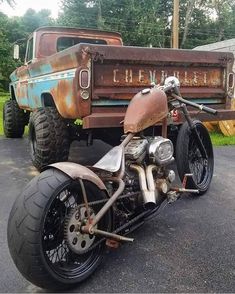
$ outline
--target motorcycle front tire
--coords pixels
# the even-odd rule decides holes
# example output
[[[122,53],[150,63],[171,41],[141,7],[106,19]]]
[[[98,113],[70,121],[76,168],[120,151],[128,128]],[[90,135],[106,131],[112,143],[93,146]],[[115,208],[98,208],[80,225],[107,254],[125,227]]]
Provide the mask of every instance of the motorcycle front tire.
[[[203,157],[198,146],[198,143],[196,139],[187,122],[182,125],[180,129],[177,137],[176,148],[176,162],[179,175],[181,181],[183,181],[185,174],[192,174],[192,177],[188,177],[187,180],[186,188],[191,189],[195,189],[199,190],[199,193],[193,195],[203,195],[208,190],[213,176],[214,164],[214,159],[212,143],[208,132],[206,128],[201,121],[195,120],[193,122],[206,151],[207,155],[207,159],[203,158]]]

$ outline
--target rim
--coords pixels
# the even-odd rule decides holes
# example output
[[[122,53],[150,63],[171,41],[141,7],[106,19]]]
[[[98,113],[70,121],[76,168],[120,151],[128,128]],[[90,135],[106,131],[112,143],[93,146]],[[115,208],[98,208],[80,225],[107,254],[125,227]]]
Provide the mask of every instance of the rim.
[[[70,184],[68,184],[56,194],[45,216],[43,227],[42,242],[43,253],[47,263],[54,272],[62,278],[69,280],[82,279],[98,261],[101,255],[102,245],[101,244],[89,252],[81,254],[77,254],[72,251],[65,236],[65,229],[66,223],[71,215],[71,212],[75,209],[78,204],[81,204],[81,195],[77,188],[72,190],[70,188]],[[95,237],[95,242],[99,240],[99,238]]]
[[[193,179],[196,184],[197,185],[202,188],[202,189],[207,187],[210,182],[213,166],[213,153],[211,144],[207,134],[205,134],[201,128],[197,127],[197,130],[200,138],[207,152],[208,157],[204,159],[198,147],[196,140],[192,134],[190,134],[189,147],[188,153],[189,159],[189,167],[190,171],[193,175]]]

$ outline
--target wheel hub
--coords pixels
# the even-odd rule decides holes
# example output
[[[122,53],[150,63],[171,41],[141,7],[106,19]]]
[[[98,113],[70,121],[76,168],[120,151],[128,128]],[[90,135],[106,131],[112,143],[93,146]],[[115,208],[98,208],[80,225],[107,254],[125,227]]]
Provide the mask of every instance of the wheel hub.
[[[94,235],[86,234],[81,232],[80,228],[88,222],[87,212],[85,207],[80,207],[82,208],[72,210],[71,214],[69,214],[69,215],[66,222],[65,223],[65,236],[67,243],[71,250],[77,254],[82,254],[94,243],[95,237]],[[93,210],[89,208],[90,212],[91,219],[95,218],[95,214]],[[98,227],[96,225],[94,228]]]

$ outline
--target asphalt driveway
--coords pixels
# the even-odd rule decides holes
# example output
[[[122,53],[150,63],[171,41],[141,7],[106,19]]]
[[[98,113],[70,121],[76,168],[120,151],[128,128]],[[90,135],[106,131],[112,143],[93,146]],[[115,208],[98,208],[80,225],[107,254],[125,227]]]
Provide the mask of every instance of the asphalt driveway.
[[[235,172],[235,146],[215,148],[215,171],[211,187],[207,194],[199,198],[189,197],[182,198],[172,205],[167,207],[151,222],[146,224],[133,234],[136,241],[132,244],[125,244],[119,250],[110,252],[107,256],[106,261],[92,277],[76,288],[73,292],[105,292],[109,293],[120,292],[235,292]],[[17,271],[10,257],[7,246],[6,237],[7,220],[12,205],[16,197],[25,185],[37,172],[31,165],[28,146],[26,139],[6,139],[0,136],[0,271],[0,292],[41,292],[42,290],[27,282]],[[75,143],[72,149],[70,160],[89,164],[93,163],[110,148],[101,142],[95,142],[94,146],[88,148]]]

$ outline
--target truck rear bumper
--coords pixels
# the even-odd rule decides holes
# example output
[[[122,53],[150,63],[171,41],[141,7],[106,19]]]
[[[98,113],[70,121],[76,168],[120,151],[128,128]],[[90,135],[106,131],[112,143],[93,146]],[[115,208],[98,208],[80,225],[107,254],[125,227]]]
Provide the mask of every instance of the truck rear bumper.
[[[121,127],[122,125],[123,119],[124,121],[125,112],[120,111],[118,112],[109,112],[101,113],[103,112],[98,113],[94,113],[88,116],[83,119],[83,128],[85,129],[102,128],[110,128]],[[218,114],[216,115],[211,115],[204,112],[198,113],[198,111],[190,111],[191,116],[202,121],[212,121],[231,120],[235,120],[235,110],[232,110],[218,109]],[[174,123],[178,124],[182,123],[184,118],[179,116],[179,120]]]

